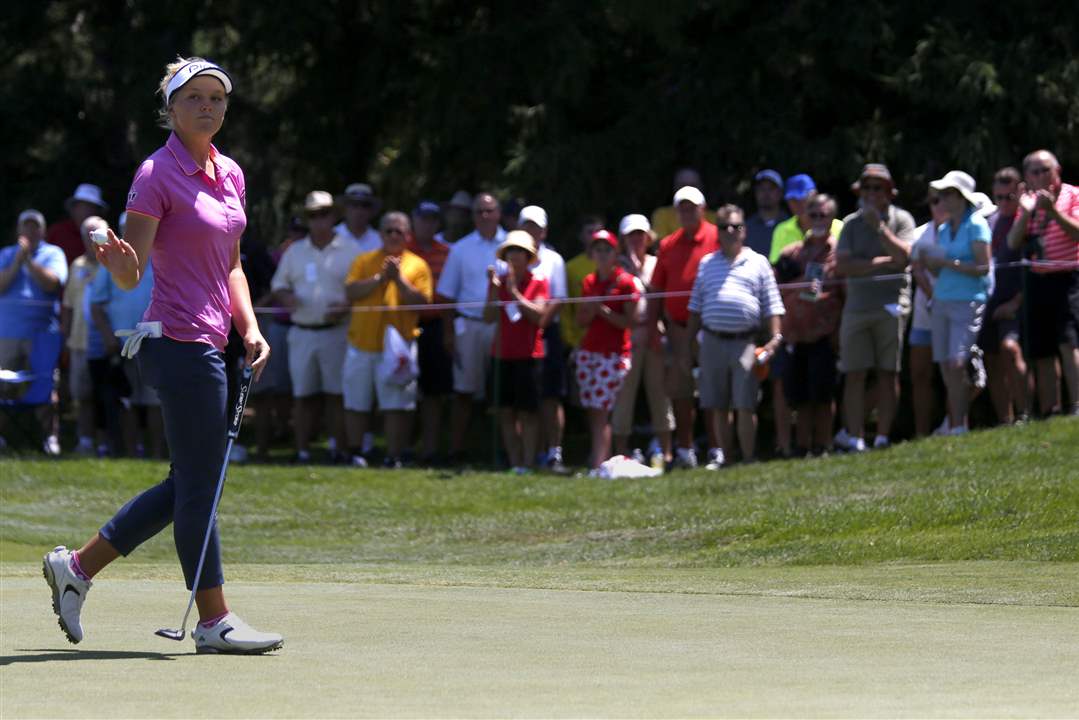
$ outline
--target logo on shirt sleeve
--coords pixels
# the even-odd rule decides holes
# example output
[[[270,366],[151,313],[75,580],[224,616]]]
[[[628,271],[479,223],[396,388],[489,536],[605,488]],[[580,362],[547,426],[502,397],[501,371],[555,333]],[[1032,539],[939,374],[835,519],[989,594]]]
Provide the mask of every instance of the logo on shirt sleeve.
[[[131,205],[138,196],[138,190],[133,189],[128,193],[127,200],[127,206],[131,206]]]

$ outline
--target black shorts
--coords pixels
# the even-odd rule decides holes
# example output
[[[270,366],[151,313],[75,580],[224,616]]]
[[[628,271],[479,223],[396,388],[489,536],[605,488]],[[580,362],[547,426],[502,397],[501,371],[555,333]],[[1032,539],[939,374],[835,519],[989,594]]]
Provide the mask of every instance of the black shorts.
[[[453,389],[453,363],[443,344],[443,318],[438,318],[420,320],[419,327],[421,332],[417,341],[417,350],[419,367],[418,388],[424,397],[436,397],[450,394]]]
[[[782,378],[784,395],[791,406],[796,407],[808,404],[819,404],[831,402],[834,396],[837,376],[836,363],[836,355],[830,337],[825,337],[811,343],[796,343],[785,359],[782,366],[784,371]],[[777,354],[786,354],[784,350]]]
[[[566,355],[563,350],[564,346],[558,322],[552,322],[544,331],[545,356],[542,363],[541,397],[545,399],[551,398],[564,399],[567,393],[567,370]]]
[[[1029,343],[1028,350],[1030,357],[1036,359],[1058,356],[1060,344],[1079,348],[1079,271],[1038,274],[1030,272],[1027,285],[1029,298],[1025,298]]]
[[[1021,328],[1021,309],[1014,318],[997,320],[993,320],[992,316],[995,311],[1002,303],[992,298],[987,305],[983,317],[983,322],[976,342],[984,353],[991,354],[999,352],[1001,343],[1008,339],[1019,343],[1022,337]]]
[[[490,379],[491,391],[489,395],[494,406],[528,412],[535,412],[539,410],[542,375],[542,359],[510,359],[502,360],[494,357]]]

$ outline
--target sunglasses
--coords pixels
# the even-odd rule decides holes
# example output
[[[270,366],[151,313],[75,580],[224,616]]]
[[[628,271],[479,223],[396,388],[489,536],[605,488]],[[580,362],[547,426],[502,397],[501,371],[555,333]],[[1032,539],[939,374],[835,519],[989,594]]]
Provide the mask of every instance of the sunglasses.
[[[744,229],[745,225],[742,223],[729,223],[725,224],[718,224],[719,229],[725,232],[730,233],[735,233]]]
[[[808,217],[812,220],[819,220],[826,219],[830,216],[821,212],[809,212]]]
[[[331,210],[327,209],[322,210],[308,211],[306,214],[309,219],[316,219],[323,218],[327,217],[331,215]]]

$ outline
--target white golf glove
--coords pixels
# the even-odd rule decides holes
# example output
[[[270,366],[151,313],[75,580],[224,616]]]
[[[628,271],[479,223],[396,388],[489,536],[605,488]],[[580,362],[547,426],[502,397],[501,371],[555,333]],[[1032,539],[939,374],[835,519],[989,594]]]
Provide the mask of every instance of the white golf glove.
[[[152,321],[148,322],[139,322],[134,330],[116,330],[114,334],[118,337],[126,338],[121,351],[121,356],[128,359],[133,359],[138,352],[144,339],[148,337],[151,338],[160,338],[162,335],[162,327],[160,321]]]

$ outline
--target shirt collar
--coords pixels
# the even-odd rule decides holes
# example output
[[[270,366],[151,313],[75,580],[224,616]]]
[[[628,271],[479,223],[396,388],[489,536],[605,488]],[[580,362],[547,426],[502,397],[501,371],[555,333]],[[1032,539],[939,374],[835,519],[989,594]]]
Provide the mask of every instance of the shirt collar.
[[[205,169],[199,167],[192,157],[187,149],[179,139],[175,132],[171,132],[166,145],[183,172],[190,177]],[[216,167],[216,157],[218,153],[215,146],[211,144],[209,157]]]

